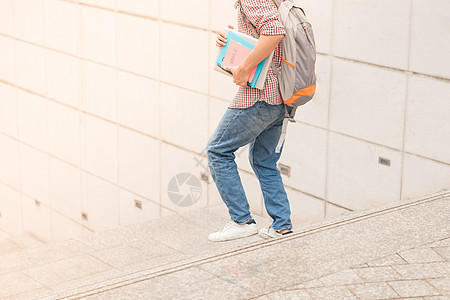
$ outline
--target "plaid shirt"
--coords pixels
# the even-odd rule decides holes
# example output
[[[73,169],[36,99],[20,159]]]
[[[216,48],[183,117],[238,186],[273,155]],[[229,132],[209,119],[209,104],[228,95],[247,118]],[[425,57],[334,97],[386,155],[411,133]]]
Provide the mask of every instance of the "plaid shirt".
[[[250,23],[254,25],[256,32],[260,35],[285,35],[286,33],[284,28],[277,16],[277,8],[272,0],[241,0],[242,8]],[[263,90],[247,87],[240,87],[234,99],[229,107],[232,108],[247,108],[252,106],[258,101],[264,101],[269,104],[274,105],[283,104],[278,88],[278,79],[270,67]],[[253,36],[252,31],[246,23],[238,10],[238,31]],[[281,50],[279,44],[275,49],[273,59],[275,66],[280,66],[281,62]]]

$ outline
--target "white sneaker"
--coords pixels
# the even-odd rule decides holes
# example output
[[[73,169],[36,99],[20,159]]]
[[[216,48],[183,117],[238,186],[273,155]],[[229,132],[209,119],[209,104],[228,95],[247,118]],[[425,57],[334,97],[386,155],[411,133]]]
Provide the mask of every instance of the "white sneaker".
[[[267,226],[269,227],[265,227],[261,229],[260,228],[259,235],[263,238],[268,239],[275,238],[279,238],[289,234],[293,233],[292,229],[282,234],[273,229],[271,225]]]
[[[208,239],[211,241],[226,241],[234,239],[241,238],[253,235],[258,233],[257,226],[255,222],[251,224],[238,224],[231,219],[230,222],[225,225],[220,231],[209,234]]]

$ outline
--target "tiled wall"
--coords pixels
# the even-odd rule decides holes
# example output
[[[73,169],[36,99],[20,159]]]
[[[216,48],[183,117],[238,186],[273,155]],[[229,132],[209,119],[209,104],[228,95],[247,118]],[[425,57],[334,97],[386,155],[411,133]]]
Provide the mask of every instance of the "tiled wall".
[[[229,23],[235,24],[234,0],[0,0],[0,228],[13,235],[28,231],[45,241],[64,239],[88,231],[97,231],[221,203],[215,184],[201,181],[201,195],[196,203],[183,207],[173,203],[168,192],[170,182],[177,174],[190,173],[198,178],[207,171],[204,150],[207,140],[237,90],[230,79],[212,70],[217,49],[214,44],[216,32]],[[450,38],[450,2],[446,0],[357,1],[353,0],[299,0],[313,24],[318,52],[318,91],[315,100],[298,110],[296,124],[290,124],[281,163],[290,167],[290,176],[284,177],[295,224],[314,221],[348,212],[450,188]],[[256,214],[265,214],[258,182],[251,170],[245,148],[237,153],[237,160],[252,210]],[[389,160],[390,166],[379,164],[380,157]],[[180,193],[189,193],[185,184]]]

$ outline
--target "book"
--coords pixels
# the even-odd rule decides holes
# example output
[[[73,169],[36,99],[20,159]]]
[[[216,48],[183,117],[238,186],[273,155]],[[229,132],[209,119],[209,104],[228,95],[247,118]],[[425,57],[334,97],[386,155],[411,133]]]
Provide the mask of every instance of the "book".
[[[256,38],[250,36],[228,28],[224,28],[227,35],[227,44],[219,49],[216,61],[214,68],[215,70],[227,75],[232,76],[231,72],[225,70],[226,67],[237,66],[241,64],[253,49],[258,41]],[[263,89],[268,70],[273,56],[273,51],[269,56],[259,63],[256,67],[251,70],[247,85],[254,88]]]
[[[251,49],[248,48],[239,43],[232,39],[229,43],[228,48],[222,61],[221,66],[224,69],[231,67],[236,67],[240,65],[250,53]],[[248,80],[248,83],[252,83],[255,78],[257,67],[255,66],[250,72]]]

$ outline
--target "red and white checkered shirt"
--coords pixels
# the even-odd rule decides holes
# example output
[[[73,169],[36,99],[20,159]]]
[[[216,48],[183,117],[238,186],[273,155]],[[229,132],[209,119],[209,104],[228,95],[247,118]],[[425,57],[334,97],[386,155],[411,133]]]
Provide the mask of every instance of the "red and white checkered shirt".
[[[254,25],[256,32],[260,35],[285,35],[286,33],[284,28],[277,16],[277,8],[272,0],[240,0],[242,9],[250,23]],[[258,101],[264,101],[269,104],[274,105],[283,104],[278,88],[278,80],[272,69],[269,69],[263,90],[249,87],[240,87],[234,99],[229,107],[232,108],[247,108],[253,105]],[[251,28],[246,23],[238,9],[238,31],[249,35],[253,35]],[[281,50],[279,44],[274,51],[273,60],[275,66],[279,67],[281,63]]]

